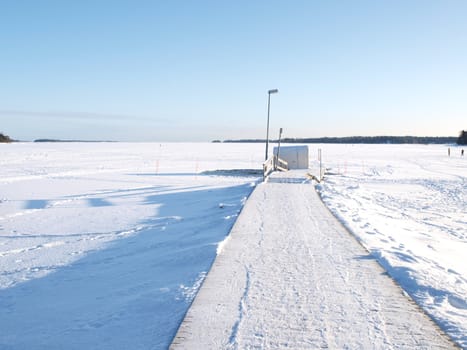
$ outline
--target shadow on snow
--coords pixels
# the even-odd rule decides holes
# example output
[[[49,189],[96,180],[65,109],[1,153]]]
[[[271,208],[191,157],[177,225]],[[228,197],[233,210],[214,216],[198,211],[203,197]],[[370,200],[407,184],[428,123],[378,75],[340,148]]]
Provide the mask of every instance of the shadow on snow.
[[[157,216],[140,223],[134,235],[112,241],[104,249],[90,252],[72,264],[62,267],[42,278],[34,279],[0,291],[0,308],[2,312],[0,319],[0,349],[44,348],[51,349],[83,349],[88,348],[111,349],[133,349],[164,348],[168,346],[185,314],[195,293],[192,287],[211,266],[215,258],[217,245],[229,232],[241,207],[242,199],[250,194],[253,188],[248,184],[221,188],[187,191],[161,194],[155,190],[144,192],[144,203],[150,205],[159,204]],[[89,202],[90,206],[104,206],[109,204],[104,200],[96,199]],[[29,207],[44,207],[43,203],[29,203]],[[235,204],[220,207],[220,202]]]

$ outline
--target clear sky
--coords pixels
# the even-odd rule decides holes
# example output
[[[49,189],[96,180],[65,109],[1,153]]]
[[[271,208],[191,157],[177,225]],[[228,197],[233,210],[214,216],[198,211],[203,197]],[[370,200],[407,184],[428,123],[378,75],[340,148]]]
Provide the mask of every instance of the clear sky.
[[[281,126],[286,137],[382,135],[457,136],[460,130],[467,129],[467,0],[336,0],[270,1],[250,0],[228,1],[56,0],[0,0],[0,131],[16,139],[31,140],[38,138],[98,139],[132,141],[210,141],[214,139],[266,138],[267,90],[277,88],[280,92],[271,96],[271,133],[275,138]]]

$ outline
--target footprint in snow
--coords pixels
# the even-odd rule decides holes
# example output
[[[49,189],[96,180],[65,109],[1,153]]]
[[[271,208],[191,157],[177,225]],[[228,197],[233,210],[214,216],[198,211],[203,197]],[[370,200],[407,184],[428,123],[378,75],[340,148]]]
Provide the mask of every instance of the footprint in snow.
[[[450,303],[454,308],[467,310],[467,302],[464,300],[458,297],[453,295],[449,295],[448,298],[449,303]]]

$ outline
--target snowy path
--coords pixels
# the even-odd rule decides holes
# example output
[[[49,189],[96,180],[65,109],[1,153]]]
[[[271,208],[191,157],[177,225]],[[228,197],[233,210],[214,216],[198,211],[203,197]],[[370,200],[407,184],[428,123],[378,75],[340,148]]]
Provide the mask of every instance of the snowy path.
[[[410,300],[360,244],[343,227],[324,206],[311,184],[285,178],[278,178],[276,174],[269,182],[259,185],[248,200],[227,241],[215,262],[177,334],[172,345],[173,349],[221,349],[273,348],[312,349],[320,348],[343,349],[402,349],[455,348],[431,320]]]

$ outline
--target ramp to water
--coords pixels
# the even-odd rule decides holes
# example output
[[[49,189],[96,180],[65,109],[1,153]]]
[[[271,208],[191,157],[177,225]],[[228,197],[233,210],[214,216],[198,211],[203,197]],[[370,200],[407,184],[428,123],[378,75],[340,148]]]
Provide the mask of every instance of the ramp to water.
[[[272,176],[269,183],[260,184],[250,197],[232,230],[229,240],[219,255],[184,320],[172,344],[171,349],[241,349],[254,348],[277,349],[281,348],[302,349],[389,349],[449,349],[455,347],[432,321],[410,300],[377,263],[332,215],[322,203],[311,184],[305,182],[304,171]]]

